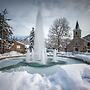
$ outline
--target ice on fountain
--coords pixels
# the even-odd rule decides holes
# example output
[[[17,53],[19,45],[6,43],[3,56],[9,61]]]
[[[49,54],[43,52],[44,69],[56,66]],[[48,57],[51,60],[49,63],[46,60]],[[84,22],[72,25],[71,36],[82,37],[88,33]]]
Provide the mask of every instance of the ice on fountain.
[[[41,9],[39,6],[39,8],[36,20],[36,25],[35,34],[34,47],[34,59],[32,59],[36,62],[39,61],[44,64],[46,63],[46,56],[45,43],[44,38],[43,25],[42,17],[41,13]]]
[[[53,52],[53,61],[56,62],[57,52],[56,48]]]
[[[26,61],[29,62],[31,61],[31,53],[29,49],[28,48],[26,55]]]
[[[41,5],[38,10],[37,16],[36,19],[36,23],[35,32],[34,45],[34,50],[32,50],[31,56],[29,50],[27,52],[27,56],[26,57],[27,61],[39,62],[40,63],[45,64],[47,62],[46,55],[45,43],[44,38],[43,26],[43,22],[41,12]]]

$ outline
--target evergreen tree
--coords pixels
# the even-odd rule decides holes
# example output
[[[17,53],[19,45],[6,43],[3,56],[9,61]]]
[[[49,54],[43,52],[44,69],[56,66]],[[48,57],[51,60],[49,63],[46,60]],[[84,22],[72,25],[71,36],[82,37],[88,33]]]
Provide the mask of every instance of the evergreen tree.
[[[2,53],[4,53],[4,48],[7,48],[5,46],[9,47],[7,45],[3,45],[5,44],[5,39],[8,43],[8,45],[11,40],[11,37],[13,33],[12,32],[12,27],[7,23],[8,22],[6,21],[11,19],[7,19],[6,16],[8,14],[6,9],[0,13],[0,38],[2,41],[1,40],[0,45]]]

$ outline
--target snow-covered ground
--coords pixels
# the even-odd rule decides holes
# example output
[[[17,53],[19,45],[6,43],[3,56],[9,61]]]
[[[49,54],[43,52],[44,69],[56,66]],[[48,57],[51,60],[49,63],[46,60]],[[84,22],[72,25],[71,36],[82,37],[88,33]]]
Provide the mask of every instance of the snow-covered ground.
[[[74,56],[88,63],[90,63],[90,54],[86,55],[88,54],[77,54]]]
[[[14,72],[8,73],[6,72],[2,73],[4,72],[0,72],[0,90],[90,90],[90,66],[85,64],[80,64],[76,65],[69,65],[61,66],[60,70],[56,71],[57,72],[52,75],[48,76],[43,76],[39,74],[31,74],[25,71],[21,72]]]
[[[42,75],[37,73],[31,74],[26,71],[10,72],[11,73],[7,72],[0,72],[0,90],[90,90],[90,65],[84,64],[73,64],[71,65],[64,65],[60,66],[60,70],[59,68],[55,73],[51,75],[46,75],[48,76],[44,75],[42,77]],[[77,58],[90,62],[90,55],[88,54],[74,54],[68,53],[68,54],[64,52],[65,53],[61,52],[56,55],[59,55],[69,57],[73,57]],[[0,53],[0,58],[9,57],[18,56],[22,56],[23,54],[18,53],[14,51],[11,51],[13,52],[3,54],[2,56]]]
[[[25,54],[18,53],[20,52],[12,51],[8,53],[0,54],[0,59],[11,57],[19,56],[23,56]]]
[[[90,53],[79,54],[75,54],[71,52],[57,52],[57,56],[61,56],[66,57],[74,58],[82,60],[88,63],[90,63]],[[15,51],[10,51],[12,52],[1,54],[0,55],[0,59],[11,57],[20,56],[21,56],[25,55]],[[47,56],[53,56],[53,54],[54,53],[51,52],[47,53]]]
[[[90,53],[83,53],[79,54],[81,53],[76,54],[71,52],[58,52],[57,55],[60,56],[72,58],[78,59],[84,61],[88,63],[90,63]]]

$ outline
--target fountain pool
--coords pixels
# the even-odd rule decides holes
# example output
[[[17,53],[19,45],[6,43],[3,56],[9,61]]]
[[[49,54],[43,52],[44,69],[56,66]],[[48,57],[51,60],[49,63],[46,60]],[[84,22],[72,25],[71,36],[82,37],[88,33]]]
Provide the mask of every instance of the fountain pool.
[[[38,73],[42,75],[49,75],[54,73],[59,69],[61,69],[59,68],[63,65],[76,64],[84,63],[81,61],[79,61],[74,59],[61,57],[57,57],[57,61],[56,59],[55,62],[53,60],[49,59],[48,60],[47,64],[44,64],[32,62],[30,63],[26,62],[26,57],[17,57],[15,58],[5,59],[0,61],[0,71],[5,72],[21,71],[26,71],[33,74],[34,73]]]

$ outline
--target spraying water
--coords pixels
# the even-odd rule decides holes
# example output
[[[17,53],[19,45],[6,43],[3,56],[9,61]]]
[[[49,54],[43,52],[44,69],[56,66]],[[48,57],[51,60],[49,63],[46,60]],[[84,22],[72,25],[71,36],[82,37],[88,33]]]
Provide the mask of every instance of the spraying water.
[[[27,62],[31,62],[31,53],[29,49],[28,48],[26,55],[26,60]]]
[[[57,55],[57,51],[56,48],[53,52],[53,61],[56,62],[57,62],[56,59]]]
[[[34,46],[34,59],[32,60],[39,61],[44,64],[46,63],[46,54],[45,45],[44,36],[43,27],[43,23],[41,11],[41,9],[40,7],[37,14],[36,23],[35,35]]]
[[[42,13],[41,15],[42,10],[41,12],[41,8],[40,6],[37,14],[36,21],[35,33],[34,44],[34,48],[31,54],[31,56],[28,56],[30,54],[27,54],[27,57],[30,59],[33,59],[29,61],[38,62],[44,64],[46,64],[47,61],[46,56],[45,43],[44,39],[45,41],[44,37],[43,26]],[[26,52],[29,53],[29,52],[30,51]]]

